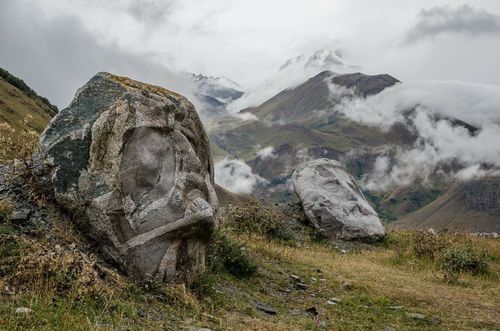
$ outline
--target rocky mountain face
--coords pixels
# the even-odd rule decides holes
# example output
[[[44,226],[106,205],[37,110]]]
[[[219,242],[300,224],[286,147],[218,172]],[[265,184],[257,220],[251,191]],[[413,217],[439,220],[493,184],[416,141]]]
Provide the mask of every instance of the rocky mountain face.
[[[206,247],[216,226],[214,216],[217,205],[213,168],[208,138],[194,107],[186,98],[163,88],[106,73],[99,73],[80,89],[68,108],[64,109],[52,120],[42,136],[40,144],[41,167],[37,171],[37,180],[48,198],[54,198],[59,206],[79,216],[74,218],[85,234],[95,240],[101,253],[119,266],[129,275],[139,281],[190,281],[204,265]]]
[[[228,115],[227,108],[232,102],[238,99],[245,93],[241,91],[241,86],[237,83],[224,77],[215,77],[191,73],[187,73],[184,75],[192,81],[194,87],[195,95],[199,100],[202,105],[202,109],[199,109],[201,115],[210,117],[213,116]]]
[[[500,214],[499,210],[500,202],[499,194],[500,186],[500,178],[496,177],[491,177],[460,183],[455,183],[447,190],[435,200],[422,208],[408,215],[395,223],[395,226],[403,228],[415,228],[428,227],[438,230],[453,230],[477,232],[493,232],[500,233]]]
[[[255,174],[265,178],[268,182],[257,185],[253,193],[262,198],[280,201],[287,201],[297,199],[291,184],[291,176],[294,170],[300,163],[319,158],[326,158],[340,161],[358,179],[373,171],[375,162],[380,155],[391,159],[400,148],[412,148],[417,142],[418,137],[411,126],[416,109],[409,109],[403,122],[397,122],[386,130],[352,121],[337,109],[337,105],[353,98],[367,98],[399,83],[397,79],[389,75],[366,75],[361,73],[339,74],[329,71],[324,71],[293,88],[285,89],[260,105],[242,110],[241,114],[252,114],[255,120],[223,120],[211,126],[210,136],[215,144],[229,156],[242,159],[250,165]],[[367,195],[381,216],[386,220],[402,219],[448,192],[450,182],[437,173],[431,185],[422,185],[416,184],[409,187],[398,187],[388,192],[371,192]],[[494,205],[488,188],[476,189],[478,197],[470,197],[467,203],[471,205]],[[455,118],[446,118],[440,117],[435,120],[446,120],[451,126],[464,128],[471,134],[475,134],[477,129],[465,122]],[[459,165],[451,164],[446,166],[448,170],[459,170]],[[272,153],[263,154],[259,152],[264,148],[271,149]],[[484,187],[484,182],[473,182],[479,187]],[[475,230],[480,231],[489,227],[479,226]]]
[[[283,124],[292,123],[301,124],[309,119],[314,122],[321,122],[324,118],[323,113],[331,109],[344,95],[339,95],[335,97],[330,92],[333,85],[351,89],[354,94],[365,96],[376,94],[386,88],[394,85],[400,81],[388,75],[380,75],[370,76],[359,73],[339,75],[331,71],[323,71],[295,88],[291,89],[286,89],[259,106],[254,108],[245,109],[244,112],[249,112],[261,119],[273,123]]]
[[[497,179],[482,179],[484,180],[473,181],[465,183],[463,187],[465,203],[468,209],[487,213],[494,216],[500,216],[500,181]]]
[[[215,125],[211,126],[210,136],[215,143],[229,154],[247,161],[256,173],[272,182],[281,183],[289,178],[297,165],[308,160],[323,157],[341,160],[358,175],[372,167],[381,146],[405,143],[411,144],[415,139],[411,132],[400,126],[396,125],[386,132],[351,121],[335,110],[335,106],[344,96],[333,98],[330,92],[331,85],[339,86],[344,89],[349,89],[349,95],[369,95],[396,84],[397,80],[387,75],[369,76],[357,73],[355,74],[339,75],[326,70],[294,88],[283,91],[257,107],[246,109],[242,112],[254,115],[259,120],[234,122],[230,123],[221,121],[219,126]],[[265,157],[257,155],[258,150],[265,147],[273,147],[272,155]]]

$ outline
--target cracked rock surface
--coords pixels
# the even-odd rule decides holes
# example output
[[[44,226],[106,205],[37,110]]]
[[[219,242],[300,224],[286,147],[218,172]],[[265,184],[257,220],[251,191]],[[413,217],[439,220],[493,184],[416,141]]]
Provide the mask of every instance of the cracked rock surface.
[[[206,247],[215,226],[214,212],[217,207],[217,199],[214,189],[213,170],[208,137],[192,104],[183,96],[162,88],[106,73],[99,73],[77,92],[73,101],[53,119],[41,137],[40,146],[40,158],[46,166],[37,175],[47,194],[72,215],[83,231],[96,242],[104,256],[118,264],[127,274],[140,281],[189,281],[204,265]]]
[[[375,211],[367,201],[354,179],[339,161],[322,158],[300,164],[291,177],[295,191],[301,200],[306,217],[315,227],[323,231],[324,235],[331,239],[339,239],[350,240],[354,239],[371,240],[377,240],[385,236],[385,230]]]

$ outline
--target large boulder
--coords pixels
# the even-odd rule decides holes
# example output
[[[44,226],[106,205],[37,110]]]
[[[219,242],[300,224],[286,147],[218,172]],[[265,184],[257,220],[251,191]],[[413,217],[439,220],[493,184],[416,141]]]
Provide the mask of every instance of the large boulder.
[[[71,104],[53,119],[41,137],[39,154],[46,165],[45,173],[39,174],[39,180],[58,204],[71,213],[72,218],[95,243],[104,255],[119,265],[127,274],[140,281],[189,281],[204,265],[206,247],[215,226],[214,213],[217,206],[217,199],[214,189],[213,168],[208,137],[192,104],[183,96],[162,88],[106,73],[99,73],[77,92]]]
[[[301,200],[306,217],[314,226],[322,231],[327,238],[334,239],[341,239],[350,240],[354,239],[367,240],[376,240],[385,236],[385,230],[374,210],[365,198],[355,180],[347,171],[340,162],[323,158],[303,163],[294,171],[292,178],[294,189]]]

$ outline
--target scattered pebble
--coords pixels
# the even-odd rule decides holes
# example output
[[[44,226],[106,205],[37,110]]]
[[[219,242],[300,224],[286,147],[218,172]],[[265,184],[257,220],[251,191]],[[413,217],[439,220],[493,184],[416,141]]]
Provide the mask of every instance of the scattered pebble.
[[[417,320],[424,320],[426,317],[426,315],[419,313],[407,313],[406,316],[414,319]]]
[[[10,218],[10,221],[13,223],[24,223],[28,221],[31,215],[32,211],[31,209],[26,208],[24,209],[20,209],[13,212]]]
[[[326,302],[331,305],[335,305],[341,302],[341,299],[334,297],[330,299]]]
[[[307,285],[303,283],[296,283],[295,286],[297,289],[303,290],[307,290],[308,289],[308,285]]]
[[[394,310],[401,310],[405,308],[404,306],[390,306],[386,308],[389,308],[387,309]]]
[[[15,313],[18,314],[28,314],[33,312],[33,310],[27,307],[18,307],[17,309],[16,307]]]
[[[275,315],[278,313],[277,310],[272,307],[269,306],[259,302],[255,302],[255,306],[258,307],[256,308],[270,315]]]
[[[15,295],[15,290],[7,285],[5,285],[3,289],[3,294],[13,296],[11,295]]]
[[[299,276],[293,274],[289,276],[291,277],[290,278],[295,281],[300,282],[301,280]]]
[[[318,281],[317,280],[315,277],[311,277],[311,281],[314,282]]]

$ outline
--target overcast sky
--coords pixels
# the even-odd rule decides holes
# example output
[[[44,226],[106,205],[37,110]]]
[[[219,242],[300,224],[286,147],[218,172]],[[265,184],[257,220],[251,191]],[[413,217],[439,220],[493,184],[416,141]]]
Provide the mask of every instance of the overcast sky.
[[[179,72],[188,71],[231,78],[250,89],[275,72],[284,61],[301,53],[309,53],[317,49],[342,49],[346,62],[359,65],[364,73],[388,73],[403,81],[410,82],[425,79],[454,80],[487,84],[500,85],[500,0],[453,1],[425,0],[418,1],[396,0],[363,1],[359,0],[173,0],[169,1],[151,0],[0,0],[0,66],[21,77],[36,90],[60,106],[66,106],[76,90],[98,71],[107,71],[158,84],[189,95],[188,84],[179,76]]]

